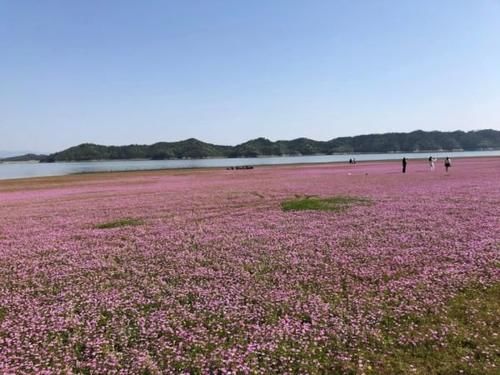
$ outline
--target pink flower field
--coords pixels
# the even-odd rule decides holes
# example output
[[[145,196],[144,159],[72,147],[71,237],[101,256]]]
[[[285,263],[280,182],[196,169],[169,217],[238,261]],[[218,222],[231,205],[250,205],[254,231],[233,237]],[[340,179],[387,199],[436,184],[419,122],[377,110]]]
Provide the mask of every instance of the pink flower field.
[[[275,373],[366,373],[432,373],[435,365],[450,360],[440,373],[499,373],[498,312],[473,307],[465,313],[458,306],[475,306],[485,301],[500,282],[500,158],[455,159],[448,175],[440,163],[432,173],[424,161],[410,160],[407,173],[402,175],[399,162],[362,163],[355,166],[323,165],[261,167],[251,170],[209,170],[114,173],[0,182],[0,374],[52,373],[117,374],[202,373],[264,374]],[[364,202],[338,210],[282,210],[282,201],[302,197],[325,198],[338,196],[364,198]],[[434,365],[426,356],[433,355]]]

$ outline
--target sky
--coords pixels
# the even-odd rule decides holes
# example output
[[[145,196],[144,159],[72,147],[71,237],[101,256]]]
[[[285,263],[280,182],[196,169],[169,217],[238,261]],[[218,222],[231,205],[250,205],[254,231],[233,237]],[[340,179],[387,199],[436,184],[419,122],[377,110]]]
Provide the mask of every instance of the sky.
[[[38,152],[54,152],[85,142],[110,145],[149,144],[161,141],[175,141],[193,137],[210,143],[234,145],[259,136],[274,140],[304,137],[319,140],[363,134],[425,130],[453,130],[500,129],[500,0],[336,0],[105,0],[56,1],[52,0],[0,0],[0,150],[26,150]]]

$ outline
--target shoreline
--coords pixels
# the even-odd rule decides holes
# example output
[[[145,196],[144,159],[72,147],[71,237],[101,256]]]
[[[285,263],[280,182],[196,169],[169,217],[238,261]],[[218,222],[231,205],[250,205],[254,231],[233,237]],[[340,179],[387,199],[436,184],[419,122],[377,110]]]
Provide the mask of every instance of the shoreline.
[[[283,166],[314,165],[337,165],[348,164],[351,157],[356,160],[356,165],[360,164],[392,162],[399,162],[404,155],[409,161],[426,161],[430,155],[436,158],[438,162],[448,155],[452,160],[467,159],[496,158],[500,157],[500,151],[485,151],[492,154],[477,152],[460,152],[456,154],[446,152],[395,154],[350,154],[334,155],[338,160],[329,160],[328,155],[310,156],[282,157],[239,158],[209,159],[183,159],[158,161],[148,160],[130,159],[106,161],[70,162],[43,163],[21,162],[0,163],[0,182],[5,181],[73,176],[100,174],[111,174],[136,172],[177,171],[212,170],[243,166],[251,166],[255,168]],[[8,167],[25,166],[28,170],[13,171],[9,175],[9,169],[2,177],[2,166]],[[210,160],[219,160],[221,164],[210,165]],[[81,168],[73,168],[64,166],[80,164]],[[95,169],[92,165],[99,166]],[[169,165],[165,163],[173,162]],[[133,163],[143,163],[135,165]]]
[[[358,161],[356,164],[352,165],[345,161],[331,162],[300,163],[286,164],[256,165],[253,169],[245,170],[229,170],[227,166],[223,166],[180,168],[164,168],[129,170],[101,171],[79,172],[60,175],[42,176],[24,177],[0,179],[0,192],[19,190],[24,186],[30,190],[52,186],[72,184],[98,183],[107,179],[118,180],[122,178],[155,177],[179,175],[187,175],[208,174],[216,172],[226,172],[234,174],[239,174],[252,173],[259,170],[278,169],[313,168],[317,167],[322,168],[343,168],[355,171],[357,170],[361,173],[362,166],[368,166],[389,164],[398,165],[402,162],[398,159],[385,160],[380,160]],[[467,157],[452,158],[452,160],[482,161],[487,160],[494,161],[500,159],[500,156],[465,156]],[[426,157],[425,158],[410,159],[410,161],[418,161],[420,166],[427,165]],[[438,163],[443,160],[439,158]],[[415,165],[413,162],[408,165]],[[36,186],[39,182],[40,186]]]
[[[180,161],[209,160],[239,160],[244,159],[249,160],[270,159],[310,157],[348,156],[379,155],[387,155],[406,154],[410,155],[427,154],[460,153],[477,152],[495,152],[500,151],[500,147],[493,149],[466,150],[462,149],[448,150],[432,150],[410,151],[406,152],[402,151],[374,152],[364,152],[342,153],[323,154],[323,153],[303,155],[299,154],[265,155],[261,155],[253,157],[237,156],[239,157],[228,157],[220,156],[197,158],[185,158],[163,159],[140,158],[120,159],[101,159],[79,160],[73,160],[46,162],[36,159],[32,160],[14,161],[4,161],[0,158],[0,163],[33,164],[61,164],[84,163],[117,162],[142,162],[147,161],[158,162],[173,161],[171,162]],[[379,159],[382,160],[393,160],[391,159]]]

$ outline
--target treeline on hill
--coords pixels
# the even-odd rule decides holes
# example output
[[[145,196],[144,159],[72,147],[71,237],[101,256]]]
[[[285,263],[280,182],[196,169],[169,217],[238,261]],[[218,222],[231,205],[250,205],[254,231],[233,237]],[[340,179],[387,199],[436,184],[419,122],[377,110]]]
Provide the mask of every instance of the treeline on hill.
[[[193,138],[178,142],[161,142],[149,145],[105,146],[86,143],[46,156],[40,160],[44,162],[98,160],[129,159],[150,159],[154,160],[221,157],[233,158],[238,157],[329,154],[342,153],[376,153],[399,152],[470,150],[483,150],[500,149],[500,131],[492,130],[446,132],[432,131],[433,132],[417,131],[409,133],[388,133],[336,138],[329,141],[315,141],[304,137],[289,141],[271,141],[265,138],[259,138],[234,146],[222,146],[202,142]]]
[[[12,162],[31,161],[37,161],[42,160],[48,157],[47,155],[41,154],[36,154],[28,153],[30,154],[26,154],[18,156],[8,157],[2,158],[1,157],[0,162]]]

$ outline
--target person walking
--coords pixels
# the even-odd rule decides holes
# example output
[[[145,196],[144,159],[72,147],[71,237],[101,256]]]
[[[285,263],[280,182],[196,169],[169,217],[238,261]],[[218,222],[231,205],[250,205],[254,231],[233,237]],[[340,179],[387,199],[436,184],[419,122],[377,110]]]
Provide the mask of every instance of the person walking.
[[[402,173],[406,173],[407,161],[406,157],[403,157],[402,162]]]
[[[444,163],[446,174],[448,171],[451,166],[451,161],[449,157],[446,157],[444,161]]]

